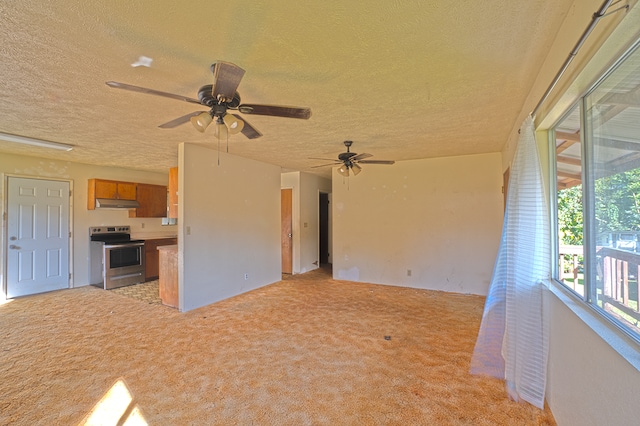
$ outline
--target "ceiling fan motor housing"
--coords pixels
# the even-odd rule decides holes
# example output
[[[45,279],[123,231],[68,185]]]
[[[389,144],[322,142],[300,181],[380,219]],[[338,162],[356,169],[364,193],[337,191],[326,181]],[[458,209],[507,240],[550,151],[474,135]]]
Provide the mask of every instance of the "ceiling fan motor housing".
[[[228,102],[219,102],[213,97],[212,92],[212,85],[205,85],[200,88],[198,92],[198,98],[201,103],[207,107],[211,108],[210,114],[215,117],[220,116],[225,116],[227,108],[237,108],[240,104],[241,100],[238,92],[236,92],[232,100]]]
[[[339,154],[338,159],[341,161],[345,162],[349,160],[352,157],[358,154],[350,152],[346,152],[344,153]]]

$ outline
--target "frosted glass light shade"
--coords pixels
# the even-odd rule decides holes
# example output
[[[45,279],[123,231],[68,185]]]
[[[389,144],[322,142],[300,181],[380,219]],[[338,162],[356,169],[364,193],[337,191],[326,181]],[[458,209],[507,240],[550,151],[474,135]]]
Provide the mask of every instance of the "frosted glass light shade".
[[[243,130],[244,125],[243,121],[238,119],[234,116],[231,114],[226,114],[223,119],[223,120],[231,134],[236,134]]]
[[[223,140],[227,139],[228,135],[228,130],[226,125],[222,122],[217,121],[216,126],[216,134],[219,139]]]
[[[200,114],[191,118],[190,120],[193,125],[199,132],[203,133],[212,121],[212,116],[208,112],[204,112]]]

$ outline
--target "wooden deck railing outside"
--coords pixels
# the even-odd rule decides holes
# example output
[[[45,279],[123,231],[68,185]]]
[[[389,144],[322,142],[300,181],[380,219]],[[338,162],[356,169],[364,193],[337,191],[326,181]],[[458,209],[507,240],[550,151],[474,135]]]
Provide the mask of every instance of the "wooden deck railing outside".
[[[603,302],[603,306],[606,310],[608,304],[618,309],[638,321],[640,321],[640,302],[638,304],[640,267],[640,254],[630,251],[622,250],[609,247],[599,247],[596,252],[598,260],[598,268],[602,268],[601,272],[603,289],[601,297]]]
[[[601,280],[602,291],[598,292],[598,297],[602,302],[600,306],[608,311],[612,311],[612,307],[640,322],[639,284],[640,268],[640,254],[631,251],[618,249],[610,247],[597,247],[596,251],[597,263],[597,275]],[[567,286],[571,288],[577,293],[584,296],[584,285],[579,283],[583,268],[583,246],[560,245],[559,250],[559,279]]]
[[[582,269],[583,250],[583,246],[561,245],[559,248],[559,278],[564,284],[583,296],[584,296],[584,286],[579,284],[579,274]],[[574,279],[571,281],[567,280],[570,277]],[[566,257],[570,257],[568,262]]]

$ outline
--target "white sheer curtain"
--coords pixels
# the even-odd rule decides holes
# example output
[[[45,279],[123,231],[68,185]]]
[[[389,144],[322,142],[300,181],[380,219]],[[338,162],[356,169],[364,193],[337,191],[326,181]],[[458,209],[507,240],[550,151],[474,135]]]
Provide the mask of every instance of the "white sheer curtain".
[[[548,350],[548,316],[545,310],[545,298],[550,277],[550,245],[548,212],[543,179],[535,138],[533,119],[530,115],[523,124],[511,169],[502,237],[491,282],[480,329],[471,364],[471,374],[485,374],[504,379],[511,399],[526,401],[540,408],[544,407]]]

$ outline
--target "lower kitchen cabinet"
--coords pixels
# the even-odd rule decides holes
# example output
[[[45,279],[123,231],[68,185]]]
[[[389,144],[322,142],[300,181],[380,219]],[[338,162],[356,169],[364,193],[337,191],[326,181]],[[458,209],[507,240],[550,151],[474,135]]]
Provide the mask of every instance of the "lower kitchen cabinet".
[[[158,238],[156,239],[149,239],[145,240],[145,263],[146,281],[156,280],[159,276],[159,254],[157,248],[161,246],[173,245],[177,244],[177,238]]]
[[[160,266],[159,289],[159,296],[162,302],[162,304],[179,309],[178,267],[177,245],[173,245],[171,246],[162,246],[158,249],[160,257],[161,266]]]

